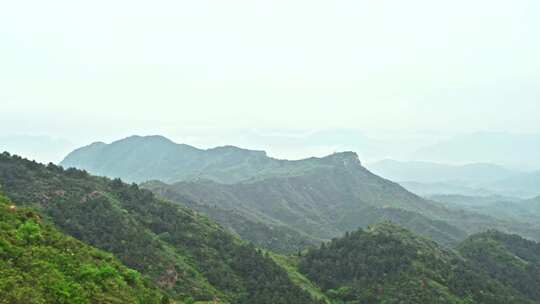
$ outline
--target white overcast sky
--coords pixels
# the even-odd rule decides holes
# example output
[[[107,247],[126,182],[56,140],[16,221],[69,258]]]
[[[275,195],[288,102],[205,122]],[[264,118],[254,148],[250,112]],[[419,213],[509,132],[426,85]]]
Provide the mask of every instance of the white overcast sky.
[[[401,130],[452,133],[485,130],[516,132],[540,132],[540,1],[498,0],[408,1],[343,1],[247,0],[133,1],[18,0],[0,2],[0,135],[19,134],[46,135],[73,140],[107,140],[135,133],[185,134],[250,128],[264,130],[315,130],[340,128],[366,130]]]

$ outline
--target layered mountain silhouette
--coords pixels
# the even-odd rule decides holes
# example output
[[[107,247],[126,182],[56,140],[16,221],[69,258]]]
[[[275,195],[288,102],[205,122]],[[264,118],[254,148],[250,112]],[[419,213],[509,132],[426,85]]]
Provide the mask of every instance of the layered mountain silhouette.
[[[363,167],[355,153],[345,152],[322,157],[296,161],[269,160],[282,165],[265,165],[263,170],[246,173],[235,164],[246,160],[241,157],[203,170],[208,178],[186,176],[185,180],[169,184],[155,180],[139,185],[91,175],[87,171],[37,163],[6,153],[0,154],[0,187],[13,201],[0,197],[0,215],[3,229],[0,235],[0,274],[1,300],[22,301],[39,298],[47,301],[62,296],[66,303],[112,303],[116,302],[149,303],[202,303],[352,304],[361,303],[540,303],[540,298],[536,286],[540,276],[539,246],[536,242],[497,230],[514,232],[532,239],[538,236],[538,228],[532,224],[499,219],[453,208],[416,196],[395,183],[379,177]],[[221,183],[217,178],[224,167],[235,168],[238,180]],[[532,207],[540,205],[540,198],[512,201]],[[17,281],[20,275],[27,276],[27,284],[9,288],[4,287]],[[28,268],[27,261],[44,268]]]
[[[540,171],[525,172],[508,169],[498,165],[487,163],[473,163],[462,165],[452,165],[421,161],[399,161],[387,159],[367,165],[369,169],[379,175],[397,182],[409,190],[420,195],[444,195],[491,196],[495,195],[514,196],[524,198],[529,198],[540,194]]]
[[[112,177],[120,177],[124,180],[131,182],[142,182],[150,180],[158,180],[166,182],[173,182],[196,179],[208,179],[224,183],[232,183],[263,175],[278,172],[294,174],[293,169],[302,170],[302,166],[296,166],[296,162],[275,159],[268,157],[264,151],[256,151],[227,146],[204,150],[183,144],[177,144],[162,136],[133,136],[108,144],[98,142],[74,151],[67,156],[60,164],[64,167],[74,167],[86,170],[94,174]],[[308,162],[301,165],[310,166]]]
[[[94,144],[71,153],[62,164],[88,170],[93,173],[130,180],[157,180],[142,185],[161,196],[205,213],[243,238],[263,247],[282,252],[294,251],[355,229],[389,219],[425,236],[430,237],[446,245],[456,244],[469,234],[491,228],[520,233],[535,240],[540,236],[540,232],[526,225],[461,211],[453,211],[409,192],[399,185],[376,175],[365,169],[354,152],[337,153],[321,158],[311,158],[294,161],[272,159],[261,151],[253,151],[232,147],[225,147],[203,150],[185,145],[176,144],[162,137],[141,137],[135,136],[109,144]],[[170,184],[165,182],[181,180]]]
[[[522,134],[499,132],[476,132],[472,133],[459,135],[419,149],[411,155],[416,160],[449,163],[492,163],[527,168],[540,168],[540,160],[537,153],[540,149],[540,134]]]
[[[514,176],[520,172],[512,170],[497,165],[486,163],[474,163],[463,165],[450,165],[431,162],[411,161],[399,161],[388,159],[368,164],[367,167],[376,174],[395,181],[412,181],[426,183],[457,182],[477,184],[493,182]]]

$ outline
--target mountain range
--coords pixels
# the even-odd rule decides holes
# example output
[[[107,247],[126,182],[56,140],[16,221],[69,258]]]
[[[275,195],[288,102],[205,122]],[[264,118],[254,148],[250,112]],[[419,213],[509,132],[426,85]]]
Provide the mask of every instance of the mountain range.
[[[86,170],[95,174],[111,177],[120,177],[124,180],[131,182],[142,182],[152,180],[159,180],[165,182],[173,182],[196,179],[208,179],[223,183],[231,183],[265,175],[270,175],[275,173],[292,174],[307,169],[312,165],[317,165],[317,162],[298,162],[274,159],[267,156],[264,151],[247,150],[231,146],[225,146],[205,150],[182,144],[177,144],[162,136],[133,136],[108,144],[98,142],[76,150],[69,154],[59,165],[66,167],[74,167]]]
[[[367,171],[354,152],[342,152],[319,158],[314,157],[297,161],[279,160],[271,158],[261,151],[252,151],[229,146],[205,150],[179,144],[158,136],[141,137],[134,136],[108,144],[95,144],[79,149],[67,156],[62,165],[84,169],[94,174],[116,177],[132,181],[150,180],[141,186],[165,198],[204,213],[228,228],[234,233],[262,247],[281,252],[289,252],[302,249],[309,245],[341,235],[347,232],[388,218],[421,235],[430,237],[446,245],[456,244],[470,234],[490,228],[519,233],[533,239],[540,238],[540,230],[533,229],[523,223],[508,221],[474,213],[463,214],[410,193],[399,185]]]
[[[540,228],[532,222],[539,199],[509,201],[530,211],[530,219],[486,213],[473,207],[491,206],[508,197],[493,197],[480,202],[474,199],[438,196],[426,199],[409,192],[398,184],[374,174],[364,167],[354,152],[341,152],[324,157],[290,161],[270,158],[263,151],[252,151],[229,146],[205,150],[174,143],[162,137],[133,137],[110,144],[94,144],[71,153],[63,163],[66,168],[52,164],[44,165],[6,153],[0,154],[0,190],[11,199],[0,197],[0,254],[1,258],[0,302],[38,303],[61,299],[65,303],[304,303],[323,304],[392,303],[540,303],[540,297],[535,286],[539,278],[540,260],[537,253]],[[25,284],[16,284],[22,275]]]
[[[504,167],[488,163],[474,163],[462,165],[452,165],[421,161],[399,161],[387,159],[382,161],[367,164],[367,167],[375,173],[386,178],[396,181],[409,190],[420,195],[454,194],[472,196],[487,196],[498,195],[528,198],[540,195],[540,171],[526,172],[508,169]]]
[[[540,169],[540,160],[537,153],[540,149],[540,134],[524,134],[497,132],[477,132],[466,134],[458,135],[418,149],[411,155],[411,159],[423,161],[446,163],[456,163],[460,164],[469,163],[479,163],[477,162],[500,164],[510,167],[533,169]]]
[[[479,196],[449,195],[433,195],[428,197],[434,201],[441,202],[449,208],[461,209],[483,214],[502,219],[527,223],[533,227],[538,227],[538,221],[540,218],[540,197],[524,200],[510,197],[496,196]]]
[[[395,181],[411,181],[425,183],[432,183],[447,182],[479,184],[494,182],[500,180],[506,179],[519,174],[519,171],[511,170],[504,167],[488,163],[473,163],[462,165],[452,165],[421,161],[409,161],[407,162],[388,159],[371,163],[365,165],[374,173]]]

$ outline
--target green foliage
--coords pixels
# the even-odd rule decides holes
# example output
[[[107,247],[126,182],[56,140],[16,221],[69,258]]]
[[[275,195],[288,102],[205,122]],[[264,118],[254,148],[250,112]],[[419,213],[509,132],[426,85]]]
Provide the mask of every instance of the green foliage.
[[[159,195],[204,213],[258,246],[282,253],[291,253],[318,244],[323,240],[338,236],[349,230],[355,229],[389,219],[403,225],[419,234],[430,237],[446,245],[454,245],[467,236],[465,232],[434,216],[421,215],[420,211],[447,217],[450,212],[409,193],[397,185],[373,175],[359,165],[355,155],[346,154],[338,155],[321,159],[310,159],[311,169],[293,176],[276,174],[270,177],[233,184],[222,184],[202,180],[181,182],[172,185],[156,182],[146,183],[142,185]],[[417,211],[406,211],[413,208]]]
[[[134,136],[109,144],[98,143],[74,151],[63,161],[63,165],[81,168],[100,175],[123,178],[130,181],[141,182],[156,180],[175,184],[168,186],[157,181],[144,186],[166,198],[204,213],[241,237],[263,248],[282,253],[291,253],[341,235],[345,232],[386,220],[391,220],[423,236],[429,237],[448,247],[454,246],[469,235],[490,228],[518,233],[527,237],[540,240],[540,228],[509,220],[499,220],[469,212],[451,211],[436,203],[425,200],[407,191],[397,184],[374,175],[362,166],[356,154],[352,152],[337,153],[323,158],[311,158],[295,161],[280,160],[269,157],[262,151],[251,151],[229,146],[206,150],[202,150],[186,145],[178,145],[163,137],[157,136],[142,137]]]
[[[193,191],[194,195],[184,195],[179,188],[171,185],[170,189],[167,185],[157,181],[154,181],[142,184],[143,188],[151,190],[157,194],[187,207],[205,214],[243,239],[249,241],[258,247],[269,249],[275,252],[286,254],[300,250],[319,244],[322,240],[310,236],[298,230],[286,225],[269,221],[258,217],[253,213],[243,211],[239,209],[228,208],[229,205],[234,204],[238,201],[230,196],[230,194],[217,190],[220,186],[211,182],[207,182],[210,187],[216,186],[215,188],[207,189],[201,189],[200,186],[207,183],[201,181],[193,184],[187,183],[190,192]],[[228,205],[224,208],[215,204],[211,205],[203,203],[197,202],[197,195],[204,193],[205,200],[210,195],[209,201],[217,200],[222,201],[229,201]],[[242,206],[242,203],[238,203],[237,206]]]
[[[323,303],[329,303],[329,299],[320,289],[320,288],[298,271],[298,264],[300,260],[300,255],[294,255],[286,256],[269,252],[270,255],[274,260],[279,265],[286,270],[291,280],[297,285],[308,292],[313,298],[318,299]]]
[[[15,202],[36,208],[64,232],[82,241],[114,254],[126,265],[148,276],[176,299],[192,298],[196,301],[217,301],[233,303],[288,303],[292,299],[297,303],[314,303],[309,295],[291,282],[286,272],[269,258],[262,255],[233,236],[215,223],[191,210],[157,199],[150,191],[142,190],[135,184],[128,185],[117,179],[113,180],[92,176],[84,171],[73,169],[65,170],[52,164],[45,166],[7,154],[0,154],[0,186]],[[83,279],[104,280],[115,275],[113,269],[81,264]],[[33,238],[32,226],[20,233],[29,241]],[[128,272],[126,281],[137,280],[136,275]]]
[[[180,182],[170,185],[154,181],[142,185],[159,195],[204,213],[258,246],[282,253],[292,253],[350,231],[386,220],[390,220],[422,236],[428,237],[451,249],[470,234],[490,228],[495,228],[522,234],[534,239],[540,239],[540,229],[525,224],[462,211],[454,211],[410,193],[398,185],[374,175],[360,165],[356,155],[349,153],[338,153],[330,156],[283,163],[280,170],[263,170],[255,178],[236,183],[224,184],[202,179]]]
[[[0,303],[18,304],[47,303],[150,303],[160,303],[161,294],[141,278],[137,272],[127,268],[111,255],[91,247],[63,234],[48,224],[44,224],[40,215],[31,210],[15,206],[4,197],[0,196]]]
[[[42,238],[41,230],[39,226],[36,222],[32,220],[29,220],[25,222],[16,230],[16,237],[17,239],[26,243],[31,244],[35,243],[41,240]]]
[[[540,301],[540,290],[537,283],[540,282],[540,244],[536,242],[524,239],[517,235],[510,235],[495,231],[489,231],[484,233],[473,235],[459,245],[458,250],[465,257],[472,261],[474,266],[477,271],[484,273],[508,286],[512,287],[528,297],[535,300]]]
[[[350,303],[502,303],[526,303],[530,302],[517,291],[474,271],[467,262],[454,253],[446,250],[433,242],[413,235],[409,231],[389,223],[382,223],[365,230],[358,230],[343,237],[324,244],[318,249],[311,250],[303,256],[299,264],[299,270],[320,286],[330,299]]]

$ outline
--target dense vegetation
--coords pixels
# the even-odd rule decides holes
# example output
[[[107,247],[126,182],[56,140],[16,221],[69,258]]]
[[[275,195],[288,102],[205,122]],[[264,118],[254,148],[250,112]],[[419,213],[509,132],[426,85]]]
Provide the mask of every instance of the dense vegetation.
[[[407,192],[395,184],[375,176],[360,166],[355,155],[346,153],[309,161],[319,163],[290,174],[272,173],[231,185],[201,180],[168,185],[157,181],[144,185],[160,195],[179,201],[172,203],[156,198],[152,192],[114,179],[91,176],[87,172],[50,165],[46,166],[5,153],[0,155],[0,188],[14,200],[15,205],[0,197],[0,267],[0,303],[167,303],[169,297],[187,303],[198,301],[243,304],[329,303],[336,304],[381,303],[540,303],[540,294],[536,287],[540,277],[540,244],[517,236],[491,231],[470,236],[453,251],[386,221],[391,220],[450,247],[465,237],[475,223],[480,230],[495,224],[507,229],[506,223],[473,214],[448,210]],[[197,211],[207,214],[238,234],[260,246],[296,254],[285,256],[262,250],[245,243]],[[359,227],[370,226],[365,230],[358,230],[314,248],[319,241]],[[79,241],[112,253],[105,253]],[[459,229],[449,223],[461,224]]]
[[[205,203],[195,195],[186,195],[171,188],[167,184],[157,181],[152,181],[140,185],[145,189],[151,190],[158,195],[179,203],[193,210],[196,210],[208,216],[230,230],[234,234],[245,240],[249,241],[258,247],[269,249],[275,252],[285,254],[296,252],[300,250],[320,244],[323,240],[309,235],[280,222],[251,213],[247,213],[242,209],[240,204],[233,208],[230,203],[227,204],[230,208],[215,204],[210,205]],[[216,198],[224,202],[231,199],[236,202],[225,193],[220,193],[220,198]],[[195,183],[193,189],[197,192],[199,183]],[[214,194],[210,190],[207,194]]]
[[[444,245],[453,246],[470,234],[492,229],[519,234],[532,239],[540,239],[540,228],[507,218],[499,219],[466,211],[448,209],[438,203],[426,200],[407,191],[399,185],[373,174],[361,165],[357,155],[352,152],[337,153],[323,158],[310,158],[296,161],[278,160],[267,156],[264,152],[247,150],[229,146],[206,150],[201,150],[190,146],[176,144],[163,137],[157,136],[142,137],[133,136],[110,144],[97,143],[74,151],[63,161],[63,165],[86,169],[95,174],[137,181],[159,180],[163,182],[179,182],[168,185],[161,183],[154,183],[143,185],[159,195],[204,213],[247,240],[259,246],[281,252],[293,252],[320,241],[342,235],[346,231],[354,230],[385,219],[389,219],[421,235],[430,237]],[[485,178],[485,171],[502,173],[500,169],[478,165],[471,170],[465,168],[468,175],[475,177],[479,166],[483,170],[481,175]]]
[[[356,155],[349,153],[339,153],[319,160],[319,165],[295,175],[285,176],[278,174],[232,184],[222,184],[206,180],[185,181],[169,185],[159,182],[143,183],[144,187],[165,198],[185,204],[190,208],[200,211],[235,231],[243,238],[265,248],[282,252],[293,252],[304,246],[312,244],[313,240],[330,239],[349,231],[385,220],[391,220],[423,236],[429,237],[448,247],[454,246],[470,234],[492,228],[519,233],[531,238],[540,238],[540,230],[536,227],[508,219],[499,219],[470,212],[447,209],[440,204],[425,200],[410,193],[396,184],[373,175],[360,165]],[[261,224],[271,228],[270,233],[260,228]],[[286,229],[290,230],[276,238],[276,231],[282,232]],[[280,242],[266,242],[272,239],[282,240]]]
[[[0,155],[0,186],[17,204],[31,206],[39,210],[65,233],[94,246],[113,253],[125,264],[149,276],[162,288],[171,294],[174,298],[202,300],[212,300],[235,303],[313,303],[311,297],[291,282],[286,272],[263,253],[237,239],[213,222],[191,210],[157,199],[150,191],[142,190],[135,184],[128,185],[116,180],[92,176],[85,172],[75,169],[66,170],[51,164],[46,166],[5,153]]]
[[[243,238],[251,241],[260,246],[282,252],[293,252],[307,245],[313,244],[313,240],[323,240],[342,235],[345,231],[357,229],[386,219],[390,219],[420,234],[434,238],[442,243],[452,245],[467,236],[465,232],[442,221],[422,215],[419,211],[431,214],[450,214],[447,210],[409,193],[397,185],[372,174],[360,165],[356,155],[352,153],[339,153],[316,161],[320,164],[300,174],[286,175],[277,174],[234,184],[222,184],[205,180],[187,181],[169,185],[157,182],[147,183],[142,186],[168,199],[186,204],[191,208],[201,211],[235,231]],[[280,237],[281,243],[266,244],[266,240],[273,239],[272,234],[260,235],[252,233],[262,224],[271,227],[274,232],[288,228],[287,237]],[[239,216],[248,219],[238,224]]]
[[[517,235],[510,235],[495,231],[490,231],[472,236],[460,244],[458,248],[460,253],[465,257],[474,262],[475,269],[488,275],[498,280],[507,286],[511,286],[530,298],[535,300],[540,301],[540,290],[538,285],[540,281],[540,244],[529,240],[524,239]]]
[[[39,214],[29,209],[17,207],[0,194],[0,303],[14,304],[65,303],[138,303],[142,304],[161,303],[162,297],[156,289],[149,286],[149,282],[145,281],[138,272],[124,266],[110,254],[91,247],[61,233],[51,225],[46,223]]]
[[[349,233],[344,237],[324,244],[318,249],[310,250],[300,261],[298,270],[320,286],[329,298],[346,303],[500,303],[527,303],[531,301],[514,289],[509,288],[485,275],[477,273],[468,262],[452,252],[442,248],[434,242],[416,236],[404,229],[389,223],[382,223],[367,229]]]

